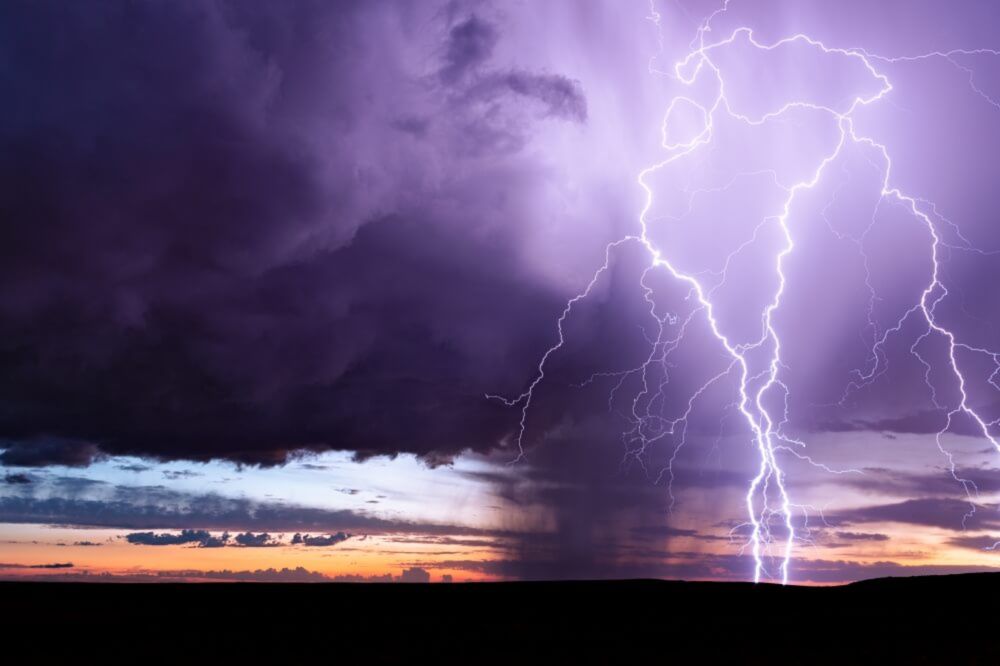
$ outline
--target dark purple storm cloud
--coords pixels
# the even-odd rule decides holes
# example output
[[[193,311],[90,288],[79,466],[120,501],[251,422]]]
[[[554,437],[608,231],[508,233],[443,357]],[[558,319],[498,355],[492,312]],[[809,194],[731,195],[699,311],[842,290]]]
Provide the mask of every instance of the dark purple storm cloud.
[[[579,83],[559,74],[490,66],[502,30],[484,17],[464,12],[451,21],[404,3],[103,3],[75,7],[45,2],[8,4],[2,11],[2,154],[0,297],[0,435],[7,441],[4,464],[87,464],[97,452],[275,464],[296,448],[348,449],[363,455],[412,452],[434,459],[496,446],[510,427],[510,414],[481,397],[489,389],[511,384],[547,332],[544,324],[558,297],[519,271],[515,235],[534,220],[519,211],[518,153],[539,122],[586,123],[586,99]],[[410,43],[426,20],[436,41],[421,77],[404,72],[409,54],[393,42]]]

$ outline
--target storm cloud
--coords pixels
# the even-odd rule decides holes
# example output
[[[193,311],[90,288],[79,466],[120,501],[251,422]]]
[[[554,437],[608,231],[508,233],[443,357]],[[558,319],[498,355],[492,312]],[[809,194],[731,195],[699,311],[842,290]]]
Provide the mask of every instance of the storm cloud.
[[[512,194],[535,195],[514,168],[536,122],[586,122],[586,102],[581,85],[564,75],[491,63],[505,30],[492,19],[468,11],[447,20],[432,10],[393,2],[294,3],[284,10],[263,2],[97,4],[93,6],[14,2],[0,9],[0,90],[9,102],[0,109],[0,216],[9,221],[0,232],[0,404],[0,462],[9,465],[88,465],[99,452],[171,459],[225,459],[267,465],[282,463],[294,449],[347,449],[367,455],[413,452],[433,460],[498,446],[513,425],[509,411],[483,398],[485,391],[515,386],[514,373],[541,348],[547,314],[557,308],[557,294],[522,275],[514,239],[522,222],[498,223],[517,214]],[[412,22],[428,20],[438,41],[435,78],[411,69]],[[491,202],[487,211],[453,208],[455,198]],[[470,161],[485,150],[500,151],[498,162],[485,166]]]

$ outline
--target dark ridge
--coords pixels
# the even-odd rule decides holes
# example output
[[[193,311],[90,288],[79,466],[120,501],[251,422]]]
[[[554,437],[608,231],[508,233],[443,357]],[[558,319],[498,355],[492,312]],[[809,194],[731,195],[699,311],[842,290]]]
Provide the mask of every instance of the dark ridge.
[[[0,616],[8,651],[20,644],[48,657],[81,657],[97,640],[111,639],[117,651],[142,657],[169,654],[178,660],[278,659],[280,664],[306,657],[344,663],[438,663],[444,661],[468,664],[591,663],[626,664],[641,659],[654,663],[874,663],[1000,663],[1000,574],[974,574],[952,576],[880,579],[827,588],[650,580],[465,584],[279,584],[210,583],[192,584],[0,583]]]

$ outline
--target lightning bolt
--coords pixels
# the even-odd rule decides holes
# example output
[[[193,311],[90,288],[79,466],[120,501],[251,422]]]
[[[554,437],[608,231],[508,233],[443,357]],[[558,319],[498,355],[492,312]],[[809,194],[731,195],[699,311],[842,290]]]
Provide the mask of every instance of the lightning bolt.
[[[651,350],[642,364],[627,370],[597,373],[576,386],[588,385],[604,377],[617,379],[608,399],[609,411],[627,379],[638,378],[640,385],[625,416],[632,426],[623,433],[627,460],[641,461],[651,444],[670,437],[675,447],[666,466],[655,479],[673,479],[673,465],[685,441],[688,421],[696,404],[713,385],[728,379],[736,381],[734,406],[748,429],[760,462],[745,495],[748,535],[740,550],[752,551],[755,583],[767,576],[788,583],[794,544],[798,538],[808,542],[808,510],[814,507],[792,503],[780,457],[786,454],[831,474],[863,473],[855,469],[835,469],[805,454],[806,442],[787,434],[789,389],[782,378],[782,340],[774,320],[786,290],[785,262],[795,249],[793,209],[802,193],[815,189],[847,146],[865,147],[879,158],[871,164],[881,173],[879,201],[868,229],[874,225],[879,206],[886,202],[901,206],[926,230],[931,256],[931,272],[917,302],[891,327],[879,334],[873,313],[878,296],[871,282],[864,235],[850,238],[834,230],[823,209],[821,215],[837,238],[854,243],[863,258],[869,295],[868,324],[872,344],[869,367],[858,371],[843,396],[878,379],[886,370],[885,344],[914,316],[921,320],[923,329],[909,350],[926,371],[925,377],[934,405],[946,410],[946,423],[936,437],[937,446],[947,459],[953,478],[965,488],[974,513],[975,484],[960,477],[953,457],[942,441],[958,414],[968,416],[999,453],[1000,443],[991,431],[1000,421],[988,421],[971,404],[959,359],[961,352],[990,358],[995,368],[987,382],[1000,391],[1000,352],[967,344],[940,320],[935,310],[950,295],[940,276],[940,252],[945,248],[992,254],[974,247],[933,203],[907,194],[893,184],[891,155],[885,145],[855,130],[854,115],[858,109],[881,102],[894,88],[877,64],[943,58],[967,75],[971,91],[999,110],[1000,105],[976,85],[974,72],[959,61],[960,56],[1000,54],[990,49],[932,52],[915,56],[885,57],[857,48],[833,48],[805,34],[793,34],[769,43],[759,42],[750,27],[738,27],[722,40],[710,41],[713,23],[730,9],[727,0],[700,25],[686,55],[668,71],[659,71],[651,58],[649,69],[690,89],[702,75],[714,79],[716,92],[707,106],[688,95],[678,94],[668,104],[661,129],[661,146],[669,156],[639,173],[636,181],[645,193],[645,203],[638,217],[639,232],[608,243],[602,264],[582,291],[568,300],[557,321],[557,341],[542,354],[533,379],[522,393],[513,397],[487,395],[521,411],[516,437],[517,462],[524,458],[529,415],[550,360],[566,343],[564,326],[576,305],[587,298],[611,265],[615,251],[628,243],[640,246],[650,261],[638,280],[656,333],[647,340]],[[721,271],[695,274],[681,270],[665,256],[650,235],[654,192],[648,178],[674,162],[713,146],[717,118],[724,117],[753,127],[777,120],[799,108],[826,115],[836,127],[835,145],[813,167],[807,178],[793,184],[781,183],[775,170],[740,174],[736,177],[765,176],[785,194],[778,213],[756,224],[752,237],[727,256]],[[860,64],[880,87],[874,94],[853,97],[845,110],[799,99],[756,117],[736,112],[726,94],[726,82],[714,56],[739,40],[762,53],[793,44]],[[778,227],[782,243],[772,258],[776,287],[760,313],[760,336],[749,342],[738,342],[724,331],[717,315],[716,291],[727,281],[731,261],[756,240],[759,231],[768,224]],[[668,416],[664,386],[669,381],[668,358],[678,347],[695,317],[702,317],[727,360],[723,370],[711,376],[684,401],[679,412]],[[948,349],[946,367],[957,383],[958,403],[943,408],[931,377],[932,365],[918,349],[932,335],[944,340]],[[688,289],[687,299],[695,304],[684,320],[671,313],[660,314],[649,277],[661,271]],[[698,111],[704,127],[689,141],[671,140],[668,126],[671,113],[682,104]],[[661,16],[650,2],[650,17],[662,50]],[[941,223],[951,229],[960,244],[945,243],[939,230]],[[805,536],[796,535],[795,511],[803,512]],[[765,566],[776,550],[780,564],[776,577]],[[720,190],[691,191],[688,209],[693,206],[695,197]],[[768,407],[775,395],[783,409]]]

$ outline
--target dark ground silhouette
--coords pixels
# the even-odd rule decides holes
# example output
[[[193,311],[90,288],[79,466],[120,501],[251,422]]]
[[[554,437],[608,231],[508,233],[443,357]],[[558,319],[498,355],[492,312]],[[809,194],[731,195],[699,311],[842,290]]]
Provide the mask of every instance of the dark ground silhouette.
[[[596,663],[762,663],[787,664],[841,663],[1000,664],[1000,576],[992,574],[870,580],[836,588],[781,587],[769,585],[648,581],[457,584],[178,584],[0,583],[0,621],[8,654],[22,645],[38,658],[97,663],[103,654],[134,663],[151,661],[233,663],[243,660],[295,663],[307,659],[331,664],[456,662],[465,664]]]

